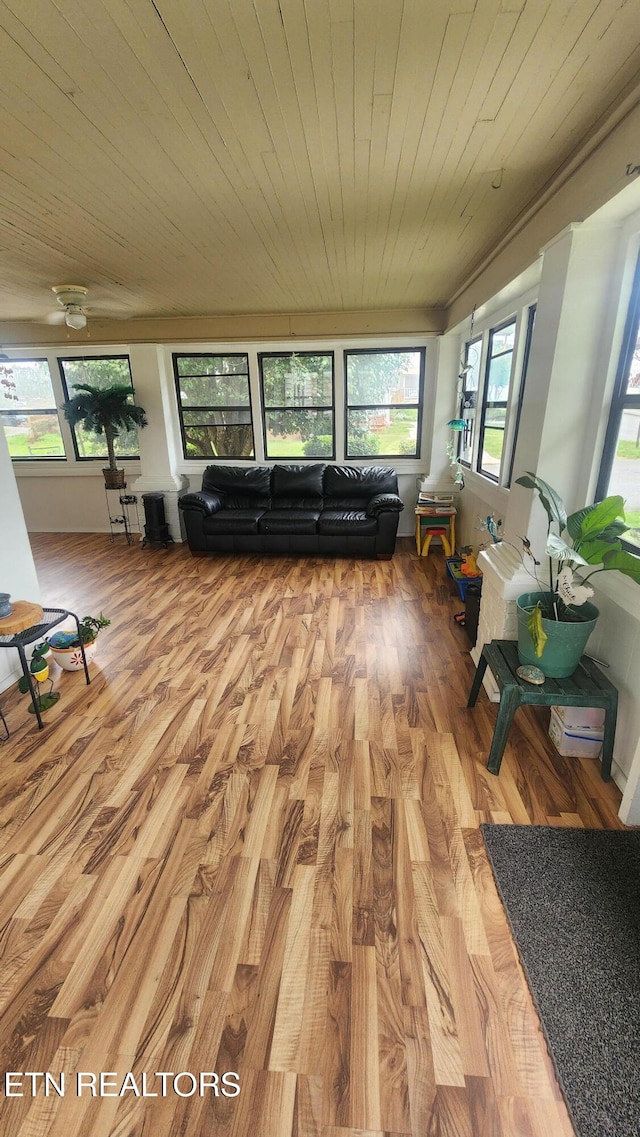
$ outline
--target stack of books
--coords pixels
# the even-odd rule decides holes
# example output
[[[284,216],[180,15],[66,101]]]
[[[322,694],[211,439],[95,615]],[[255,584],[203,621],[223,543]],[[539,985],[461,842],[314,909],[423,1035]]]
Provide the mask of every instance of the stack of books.
[[[450,515],[453,511],[455,514],[454,498],[452,493],[440,493],[421,490],[418,494],[417,509],[423,511],[436,514]]]

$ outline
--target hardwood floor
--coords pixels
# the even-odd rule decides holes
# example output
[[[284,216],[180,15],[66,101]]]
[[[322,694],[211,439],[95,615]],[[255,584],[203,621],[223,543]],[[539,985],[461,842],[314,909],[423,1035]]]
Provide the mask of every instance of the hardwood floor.
[[[483,693],[474,711],[464,707],[473,671],[465,634],[450,617],[461,605],[445,578],[440,554],[419,561],[406,539],[391,562],[192,557],[184,547],[156,550],[115,543],[100,535],[39,535],[33,542],[45,602],[113,620],[100,639],[89,688],[80,674],[55,673],[61,696],[40,733],[16,688],[1,697],[12,735],[0,749],[0,1036],[3,1070],[16,1073],[0,1099],[1,1137],[383,1137],[570,1137],[572,1131],[483,850],[480,821],[619,827],[617,787],[600,781],[598,762],[559,758],[546,736],[545,711],[518,711],[499,779],[484,768],[496,712]],[[51,1085],[24,1072],[51,1072],[64,1096]]]

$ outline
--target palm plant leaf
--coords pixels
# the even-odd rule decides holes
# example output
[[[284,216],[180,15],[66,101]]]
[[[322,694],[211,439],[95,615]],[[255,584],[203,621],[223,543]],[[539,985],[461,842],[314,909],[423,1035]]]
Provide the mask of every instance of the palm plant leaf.
[[[131,402],[133,391],[129,384],[114,384],[105,388],[99,388],[85,383],[73,384],[73,390],[77,392],[61,406],[67,421],[73,426],[82,424],[88,432],[106,436],[110,467],[115,470],[116,464],[113,449],[113,441],[120,432],[126,432],[136,427],[142,428],[148,424],[144,410]]]

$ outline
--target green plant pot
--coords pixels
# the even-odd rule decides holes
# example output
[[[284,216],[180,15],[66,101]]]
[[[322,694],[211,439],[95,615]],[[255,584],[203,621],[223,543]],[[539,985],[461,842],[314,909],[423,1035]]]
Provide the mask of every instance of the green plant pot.
[[[588,602],[573,610],[576,616],[575,622],[554,621],[543,617],[542,624],[548,638],[541,656],[536,655],[534,645],[527,626],[529,615],[539,600],[544,607],[550,603],[551,593],[533,592],[521,595],[517,600],[518,640],[518,654],[521,663],[535,665],[549,678],[561,678],[569,676],[575,671],[599,616],[599,611],[596,606]]]

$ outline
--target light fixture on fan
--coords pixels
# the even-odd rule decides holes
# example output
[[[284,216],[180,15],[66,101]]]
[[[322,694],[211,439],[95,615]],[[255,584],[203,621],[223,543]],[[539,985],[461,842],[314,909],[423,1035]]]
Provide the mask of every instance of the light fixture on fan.
[[[71,329],[80,330],[86,326],[87,320],[82,304],[88,290],[85,286],[69,285],[62,285],[51,287],[59,303],[64,310],[63,319],[65,324]]]

